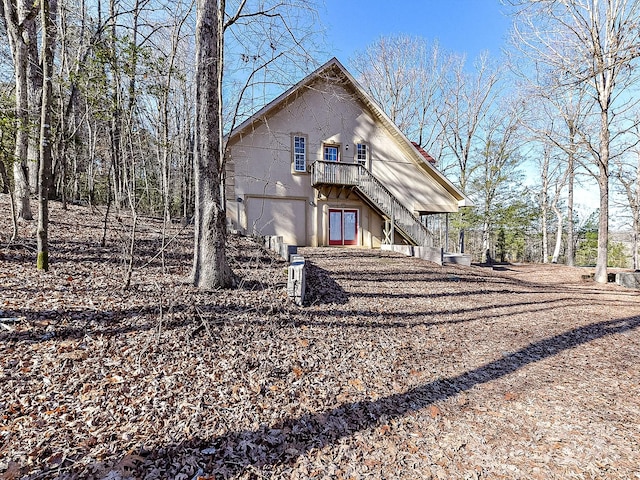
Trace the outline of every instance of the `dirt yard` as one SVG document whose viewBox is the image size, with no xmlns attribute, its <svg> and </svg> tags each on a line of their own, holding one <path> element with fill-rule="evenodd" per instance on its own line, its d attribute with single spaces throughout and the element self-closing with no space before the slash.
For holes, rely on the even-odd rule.
<svg viewBox="0 0 640 480">
<path fill-rule="evenodd" d="M 19 243 L 7 245 L 10 228 L 7 195 L 0 195 L 0 404 L 0 479 L 300 479 L 315 478 L 350 479 L 640 479 L 640 297 L 636 291 L 581 280 L 584 270 L 550 265 L 507 265 L 498 270 L 482 267 L 443 267 L 391 253 L 356 249 L 302 249 L 309 264 L 310 306 L 298 308 L 286 299 L 286 265 L 245 238 L 231 238 L 230 255 L 242 285 L 234 291 L 199 292 L 183 281 L 190 268 L 191 229 L 172 225 L 162 259 L 162 222 L 146 219 L 139 224 L 131 289 L 122 290 L 130 223 L 125 215 L 109 218 L 106 247 L 100 246 L 103 212 L 72 206 L 66 213 L 52 203 L 51 272 L 35 271 L 35 224 L 21 224 Z"/>
</svg>

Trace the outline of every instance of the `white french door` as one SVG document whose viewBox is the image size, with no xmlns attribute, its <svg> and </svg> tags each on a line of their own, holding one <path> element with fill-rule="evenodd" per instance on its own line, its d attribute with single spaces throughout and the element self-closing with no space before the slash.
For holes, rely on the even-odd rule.
<svg viewBox="0 0 640 480">
<path fill-rule="evenodd" d="M 358 245 L 358 210 L 352 209 L 329 209 L 329 245 Z"/>
</svg>

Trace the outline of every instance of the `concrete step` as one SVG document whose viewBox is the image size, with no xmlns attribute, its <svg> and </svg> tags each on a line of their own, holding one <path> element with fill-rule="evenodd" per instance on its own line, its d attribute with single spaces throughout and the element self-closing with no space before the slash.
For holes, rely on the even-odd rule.
<svg viewBox="0 0 640 480">
<path fill-rule="evenodd" d="M 629 288 L 640 289 L 640 272 L 618 272 L 615 276 L 615 282 L 619 285 Z"/>
<path fill-rule="evenodd" d="M 445 252 L 443 255 L 443 263 L 446 264 L 446 263 L 462 265 L 467 266 L 471 266 L 471 260 L 472 258 L 470 254 L 456 253 L 449 253 Z"/>
</svg>

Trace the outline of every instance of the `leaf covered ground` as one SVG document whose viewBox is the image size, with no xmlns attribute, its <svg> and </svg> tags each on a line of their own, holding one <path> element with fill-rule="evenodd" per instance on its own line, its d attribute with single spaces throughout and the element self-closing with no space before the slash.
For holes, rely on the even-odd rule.
<svg viewBox="0 0 640 480">
<path fill-rule="evenodd" d="M 557 478 L 640 479 L 640 298 L 637 291 L 582 281 L 583 270 L 554 265 L 510 265 L 499 268 L 440 266 L 386 252 L 356 249 L 302 249 L 309 265 L 309 306 L 297 307 L 286 299 L 286 265 L 247 238 L 231 237 L 229 251 L 233 268 L 241 280 L 239 289 L 202 293 L 184 282 L 190 268 L 191 228 L 173 224 L 167 232 L 163 257 L 162 222 L 143 218 L 138 229 L 131 288 L 122 290 L 131 220 L 124 214 L 109 216 L 105 247 L 101 246 L 104 210 L 51 204 L 51 271 L 44 273 L 35 271 L 35 224 L 20 224 L 20 242 L 8 245 L 10 227 L 7 195 L 0 195 L 0 410 L 0 479 L 127 479 L 330 478 L 334 479 Z"/>
</svg>

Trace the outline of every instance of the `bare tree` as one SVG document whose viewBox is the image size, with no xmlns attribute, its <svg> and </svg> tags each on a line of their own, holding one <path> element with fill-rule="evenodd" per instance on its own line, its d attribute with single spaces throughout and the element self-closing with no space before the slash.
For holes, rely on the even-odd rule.
<svg viewBox="0 0 640 480">
<path fill-rule="evenodd" d="M 542 206 L 543 229 L 543 263 L 548 263 L 547 228 L 546 219 L 548 210 L 552 210 L 556 217 L 556 232 L 553 253 L 551 259 L 552 264 L 558 263 L 562 246 L 564 214 L 560 207 L 562 192 L 572 172 L 570 168 L 562 170 L 561 163 L 557 161 L 552 163 L 551 152 L 551 145 L 545 144 L 543 156 L 544 156 L 541 178 L 542 180 L 542 189 L 541 194 L 544 199 Z M 571 236 L 569 241 L 573 241 Z"/>
<path fill-rule="evenodd" d="M 354 70 L 358 75 L 358 80 L 369 94 L 376 100 L 391 119 L 408 137 L 426 149 L 437 158 L 441 149 L 441 126 L 437 121 L 438 110 L 441 103 L 445 77 L 448 72 L 454 57 L 443 52 L 437 43 L 430 44 L 423 38 L 404 35 L 398 35 L 381 38 L 362 52 L 358 52 L 350 62 Z"/>
<path fill-rule="evenodd" d="M 490 61 L 487 53 L 481 55 L 474 64 L 474 70 L 471 74 L 467 72 L 463 59 L 453 64 L 453 69 L 447 79 L 443 100 L 444 105 L 438 119 L 442 126 L 448 155 L 454 159 L 453 164 L 460 188 L 466 192 L 468 181 L 474 169 L 478 167 L 478 162 L 474 162 L 472 153 L 478 141 L 483 141 L 481 131 L 490 113 L 495 106 L 500 92 L 501 68 Z"/>
<path fill-rule="evenodd" d="M 33 27 L 38 12 L 37 3 L 31 3 L 25 0 L 3 0 L 0 4 L 1 13 L 5 23 L 13 60 L 16 86 L 15 91 L 16 127 L 15 158 L 13 166 L 15 197 L 17 204 L 16 214 L 19 219 L 29 220 L 33 218 L 29 198 L 28 152 L 30 127 L 28 93 L 28 72 L 29 54 L 25 31 Z"/>
<path fill-rule="evenodd" d="M 224 54 L 224 0 L 198 0 L 197 7 L 196 40 L 196 125 L 195 180 L 196 190 L 194 263 L 192 275 L 194 284 L 201 288 L 232 287 L 235 283 L 235 276 L 228 264 L 225 248 L 226 244 L 226 216 L 221 191 L 223 167 L 222 160 L 223 123 L 222 114 L 222 70 Z"/>
<path fill-rule="evenodd" d="M 589 142 L 589 147 L 598 170 L 597 177 L 600 196 L 600 211 L 598 231 L 598 255 L 594 280 L 603 283 L 607 282 L 607 253 L 609 224 L 609 184 L 612 134 L 611 129 L 615 113 L 613 108 L 629 101 L 623 94 L 629 87 L 634 77 L 633 67 L 640 56 L 640 28 L 640 4 L 633 0 L 600 1 L 596 0 L 508 0 L 509 4 L 515 6 L 515 33 L 518 40 L 530 54 L 551 67 L 558 75 L 559 83 L 566 85 L 583 86 L 588 89 L 598 110 L 599 133 L 597 142 Z"/>
<path fill-rule="evenodd" d="M 547 148 L 543 148 L 541 166 L 540 170 L 541 184 L 540 196 L 541 218 L 542 242 L 542 263 L 548 263 L 548 221 L 549 199 L 549 186 L 551 182 L 549 170 L 550 160 L 550 154 L 548 145 L 544 145 Z"/>
<path fill-rule="evenodd" d="M 27 167 L 29 187 L 32 194 L 37 194 L 39 189 L 40 161 L 40 140 L 41 128 L 38 128 L 41 120 L 41 111 L 43 90 L 44 74 L 43 58 L 40 58 L 38 50 L 38 27 L 35 21 L 26 23 L 23 33 L 24 38 L 27 43 L 27 54 L 28 58 L 27 69 L 27 99 L 29 111 L 29 116 L 30 132 L 28 140 Z M 44 31 L 40 31 L 40 38 L 44 35 Z M 40 17 L 42 23 L 42 13 Z"/>
<path fill-rule="evenodd" d="M 179 116 L 171 104 L 175 99 L 173 85 L 176 76 L 180 76 L 180 72 L 176 67 L 179 61 L 180 47 L 185 40 L 183 30 L 191 12 L 192 5 L 177 3 L 172 4 L 176 16 L 172 20 L 171 30 L 167 47 L 158 45 L 158 84 L 157 88 L 158 102 L 158 163 L 160 171 L 163 209 L 163 228 L 161 254 L 163 269 L 165 268 L 165 258 L 164 253 L 167 227 L 171 220 L 171 188 L 172 160 L 176 157 L 175 153 L 178 148 L 180 121 Z M 175 135 L 172 139 L 172 123 L 174 127 Z M 184 171 L 178 173 L 183 174 Z"/>
<path fill-rule="evenodd" d="M 0 92 L 0 180 L 2 184 L 1 192 L 5 194 L 9 194 L 10 200 L 10 212 L 12 223 L 12 231 L 10 241 L 16 241 L 18 233 L 18 226 L 15 209 L 15 205 L 13 191 L 10 184 L 7 167 L 13 163 L 13 153 L 15 149 L 13 143 L 15 140 L 15 123 L 14 119 L 15 109 L 11 107 L 16 103 L 9 97 L 9 88 L 3 88 Z"/>
<path fill-rule="evenodd" d="M 57 0 L 40 0 L 42 33 L 42 53 L 43 83 L 40 127 L 39 184 L 39 208 L 37 238 L 37 269 L 47 271 L 49 267 L 48 233 L 49 213 L 48 203 L 50 188 L 52 184 L 51 171 L 52 160 L 51 156 L 52 142 L 51 127 L 53 102 L 52 97 L 53 86 L 52 82 L 56 32 L 55 27 L 55 14 L 57 7 Z"/>
<path fill-rule="evenodd" d="M 242 0 L 228 4 L 223 0 L 197 0 L 196 40 L 196 80 L 195 165 L 195 234 L 192 282 L 201 289 L 224 288 L 233 286 L 236 282 L 235 276 L 228 264 L 225 251 L 226 243 L 226 217 L 223 191 L 224 181 L 225 139 L 223 133 L 225 124 L 231 129 L 241 115 L 242 98 L 256 79 L 257 73 L 275 65 L 278 59 L 293 60 L 288 53 L 302 49 L 301 61 L 309 61 L 300 38 L 295 34 L 301 31 L 293 12 L 309 12 L 309 3 L 296 0 L 267 2 Z M 239 88 L 237 97 L 229 110 L 232 114 L 229 121 L 225 122 L 222 92 L 225 61 L 231 47 L 242 48 L 242 44 L 235 41 L 229 45 L 225 45 L 226 34 L 233 33 L 230 38 L 237 39 L 242 35 L 230 29 L 235 26 L 244 27 L 254 31 L 266 26 L 257 42 L 249 40 L 248 44 L 259 50 L 254 53 L 239 52 L 241 57 L 249 67 L 246 79 Z M 285 80 L 271 68 L 270 73 L 276 82 Z M 258 66 L 250 64 L 254 56 L 256 62 L 262 58 Z M 290 45 L 289 50 L 283 45 Z"/>
<path fill-rule="evenodd" d="M 627 156 L 619 156 L 614 159 L 615 169 L 614 167 L 613 174 L 621 187 L 631 215 L 632 241 L 632 258 L 634 270 L 640 270 L 640 149 L 637 145 L 640 141 L 640 130 L 637 126 L 634 130 L 635 143 L 635 147 L 629 151 Z"/>
<path fill-rule="evenodd" d="M 562 246 L 564 214 L 560 207 L 563 191 L 569 178 L 573 178 L 573 169 L 568 167 L 563 157 L 563 146 L 560 142 L 564 137 L 564 130 L 559 131 L 556 127 L 557 119 L 556 113 L 549 105 L 543 89 L 531 88 L 530 84 L 521 85 L 523 95 L 530 99 L 526 104 L 526 111 L 521 120 L 523 127 L 528 133 L 526 141 L 530 148 L 530 155 L 538 159 L 536 163 L 540 177 L 539 194 L 540 217 L 542 240 L 542 263 L 549 263 L 549 215 L 552 210 L 556 217 L 556 234 L 554 250 L 552 256 L 552 263 L 557 263 Z"/>
<path fill-rule="evenodd" d="M 585 89 L 559 86 L 555 74 L 534 61 L 535 75 L 530 78 L 523 73 L 524 82 L 520 87 L 527 100 L 527 114 L 523 121 L 523 125 L 530 133 L 530 142 L 542 152 L 543 161 L 540 166 L 542 185 L 541 197 L 542 219 L 545 220 L 549 209 L 554 210 L 560 230 L 556 231 L 556 244 L 552 261 L 557 263 L 562 243 L 562 225 L 565 215 L 560 209 L 560 203 L 566 186 L 566 264 L 572 266 L 575 260 L 574 189 L 577 175 L 587 153 L 582 138 L 587 135 L 590 126 L 587 120 L 592 106 L 585 98 Z M 547 261 L 546 251 L 543 260 Z M 544 241 L 543 249 L 547 248 Z"/>
<path fill-rule="evenodd" d="M 581 153 L 582 149 L 579 132 L 586 130 L 585 117 L 589 114 L 588 105 L 584 101 L 584 90 L 573 92 L 569 88 L 558 100 L 550 102 L 555 106 L 555 111 L 562 118 L 566 133 L 564 142 L 553 137 L 553 133 L 547 136 L 554 144 L 562 149 L 566 155 L 566 168 L 563 183 L 567 184 L 567 237 L 566 260 L 567 265 L 574 266 L 575 260 L 575 247 L 574 198 L 577 170 L 584 157 Z M 557 194 L 554 207 L 557 211 Z M 558 257 L 554 254 L 554 264 Z"/>
<path fill-rule="evenodd" d="M 183 217 L 196 216 L 196 245 L 194 251 L 194 282 L 205 289 L 232 285 L 235 279 L 224 257 L 226 223 L 224 189 L 225 134 L 297 78 L 316 67 L 308 48 L 317 31 L 312 4 L 304 0 L 228 0 L 192 2 L 177 4 L 160 0 L 67 0 L 59 3 L 59 30 L 52 18 L 56 12 L 55 0 L 32 3 L 21 0 L 0 0 L 1 34 L 9 38 L 10 48 L 0 48 L 0 56 L 11 51 L 16 82 L 15 114 L 4 116 L 13 124 L 2 130 L 2 141 L 16 151 L 2 160 L 15 167 L 13 178 L 20 217 L 29 219 L 30 167 L 39 161 L 41 267 L 47 267 L 47 201 L 55 196 L 66 202 L 68 191 L 76 201 L 87 197 L 92 208 L 106 202 L 103 237 L 106 241 L 112 196 L 119 208 L 128 205 L 134 223 L 124 251 L 128 263 L 127 281 L 131 278 L 135 241 L 135 224 L 139 212 L 157 214 L 161 207 L 166 227 L 179 192 Z M 188 61 L 194 52 L 196 19 L 207 19 L 198 24 L 198 62 Z M 61 51 L 54 76 L 51 71 L 53 49 L 54 43 Z M 52 23 L 44 24 L 37 17 L 49 18 L 38 10 L 48 7 Z M 39 158 L 33 159 L 31 140 L 40 148 Z M 35 102 L 40 110 L 40 118 L 32 117 Z M 30 131 L 30 127 L 39 123 L 42 129 Z M 52 87 L 56 110 L 51 109 Z M 46 36 L 57 30 L 59 38 Z M 6 142 L 15 132 L 16 142 Z"/>
<path fill-rule="evenodd" d="M 473 189 L 475 198 L 479 198 L 477 202 L 482 226 L 482 252 L 483 262 L 492 263 L 491 246 L 491 240 L 498 203 L 508 204 L 510 191 L 506 186 L 518 176 L 518 169 L 521 163 L 519 130 L 521 125 L 522 106 L 514 102 L 510 105 L 506 104 L 501 108 L 497 108 L 486 120 L 483 131 L 483 141 L 477 155 L 482 159 L 469 177 L 469 188 Z"/>
</svg>

